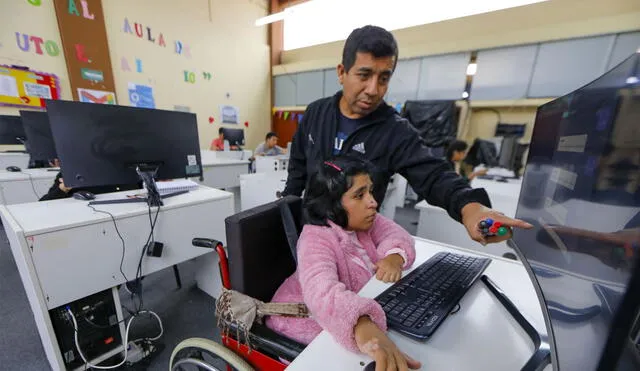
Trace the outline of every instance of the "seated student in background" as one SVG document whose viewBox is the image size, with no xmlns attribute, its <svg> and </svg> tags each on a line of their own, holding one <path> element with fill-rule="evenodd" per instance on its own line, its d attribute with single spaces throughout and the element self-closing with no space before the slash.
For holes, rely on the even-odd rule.
<svg viewBox="0 0 640 371">
<path fill-rule="evenodd" d="M 279 155 L 286 154 L 287 150 L 277 145 L 278 138 L 275 132 L 270 132 L 266 134 L 265 141 L 257 146 L 254 153 L 255 156 L 274 156 Z"/>
<path fill-rule="evenodd" d="M 455 140 L 448 145 L 446 152 L 446 158 L 450 164 L 453 169 L 461 176 L 470 182 L 477 176 L 481 176 L 487 174 L 487 169 L 483 169 L 469 173 L 467 171 L 462 163 L 465 157 L 468 146 L 466 142 L 459 140 Z"/>
<path fill-rule="evenodd" d="M 224 135 L 223 128 L 219 128 L 218 133 L 219 133 L 218 137 L 213 139 L 210 146 L 210 150 L 213 151 L 223 151 L 224 149 Z"/>
<path fill-rule="evenodd" d="M 412 369 L 420 368 L 420 364 L 400 351 L 386 335 L 386 317 L 382 308 L 375 300 L 359 296 L 357 292 L 375 275 L 377 279 L 386 282 L 396 282 L 401 278 L 402 270 L 411 267 L 415 258 L 414 240 L 403 228 L 376 212 L 377 204 L 372 193 L 371 169 L 362 160 L 343 157 L 324 162 L 316 173 L 311 176 L 303 201 L 303 215 L 305 223 L 297 245 L 298 264 L 296 272 L 283 283 L 274 295 L 272 302 L 305 302 L 312 317 L 306 318 L 280 317 L 268 317 L 266 324 L 275 331 L 305 344 L 309 343 L 323 330 L 328 331 L 339 344 L 352 351 L 360 351 L 369 355 L 385 370 L 406 369 L 407 365 Z"/>
<path fill-rule="evenodd" d="M 210 146 L 210 150 L 213 151 L 224 151 L 224 130 L 223 128 L 219 128 L 218 133 L 219 133 L 218 137 L 213 139 Z M 236 150 L 239 148 L 238 147 L 234 145 L 235 146 L 230 146 L 230 150 Z"/>
<path fill-rule="evenodd" d="M 40 198 L 39 201 L 45 201 L 68 198 L 72 197 L 74 192 L 81 189 L 73 189 L 65 186 L 61 171 L 57 173 L 53 184 L 45 195 Z M 90 192 L 96 194 L 108 193 L 127 190 L 140 189 L 142 184 L 133 184 L 131 185 L 126 185 L 120 186 L 114 185 L 82 188 L 82 189 Z M 55 163 L 59 165 L 59 161 Z"/>
</svg>

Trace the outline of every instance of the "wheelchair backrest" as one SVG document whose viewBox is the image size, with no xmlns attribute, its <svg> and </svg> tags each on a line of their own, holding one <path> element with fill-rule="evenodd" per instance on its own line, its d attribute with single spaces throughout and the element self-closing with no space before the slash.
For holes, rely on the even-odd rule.
<svg viewBox="0 0 640 371">
<path fill-rule="evenodd" d="M 287 202 L 299 233 L 301 229 L 302 203 L 300 197 L 288 196 L 282 199 L 241 212 L 225 219 L 231 288 L 235 290 L 263 301 L 270 301 L 273 295 L 283 281 L 295 271 L 296 265 L 291 252 L 282 219 L 279 203 Z"/>
</svg>

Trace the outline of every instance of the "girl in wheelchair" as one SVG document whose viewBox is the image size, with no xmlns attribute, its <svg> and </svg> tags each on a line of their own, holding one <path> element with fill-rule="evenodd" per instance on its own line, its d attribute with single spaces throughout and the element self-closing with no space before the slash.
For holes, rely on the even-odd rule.
<svg viewBox="0 0 640 371">
<path fill-rule="evenodd" d="M 319 171 L 310 178 L 303 201 L 303 212 L 305 225 L 299 238 L 297 248 L 298 264 L 296 272 L 281 285 L 273 297 L 272 302 L 304 302 L 312 315 L 308 318 L 300 318 L 276 316 L 266 318 L 266 324 L 273 330 L 307 345 L 323 330 L 328 331 L 336 341 L 349 350 L 364 352 L 372 357 L 380 370 L 402 370 L 419 368 L 421 364 L 399 350 L 386 334 L 386 319 L 384 311 L 375 300 L 362 297 L 356 293 L 374 276 L 383 282 L 395 282 L 400 279 L 402 270 L 411 266 L 415 258 L 414 240 L 403 228 L 377 213 L 377 204 L 372 194 L 372 183 L 369 165 L 359 159 L 337 158 L 323 163 Z"/>
</svg>

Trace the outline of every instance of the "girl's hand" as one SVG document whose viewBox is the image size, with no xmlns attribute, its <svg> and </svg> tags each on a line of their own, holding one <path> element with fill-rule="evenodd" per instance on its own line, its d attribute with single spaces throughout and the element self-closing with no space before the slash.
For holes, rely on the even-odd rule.
<svg viewBox="0 0 640 371">
<path fill-rule="evenodd" d="M 409 369 L 420 369 L 421 363 L 413 359 L 404 353 L 400 351 L 397 347 L 377 325 L 370 320 L 368 316 L 363 316 L 358 321 L 354 329 L 356 342 L 360 351 L 370 356 L 376 363 L 376 371 L 406 371 Z"/>
<path fill-rule="evenodd" d="M 398 254 L 392 254 L 387 256 L 376 263 L 376 278 L 386 283 L 393 282 L 397 282 L 401 278 L 402 272 L 402 267 L 404 264 L 404 259 Z"/>
</svg>

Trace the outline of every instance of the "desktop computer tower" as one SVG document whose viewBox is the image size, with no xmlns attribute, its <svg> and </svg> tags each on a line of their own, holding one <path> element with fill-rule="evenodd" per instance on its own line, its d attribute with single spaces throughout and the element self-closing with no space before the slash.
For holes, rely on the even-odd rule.
<svg viewBox="0 0 640 371">
<path fill-rule="evenodd" d="M 49 313 L 61 354 L 67 370 L 83 369 L 85 364 L 78 351 L 79 346 L 85 358 L 92 364 L 96 364 L 115 355 L 123 350 L 124 326 L 117 288 L 111 288 L 50 310 Z M 77 325 L 76 329 L 69 311 L 73 312 Z M 76 345 L 75 336 L 76 330 L 78 334 L 78 341 Z"/>
</svg>

